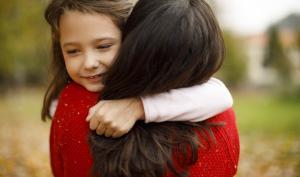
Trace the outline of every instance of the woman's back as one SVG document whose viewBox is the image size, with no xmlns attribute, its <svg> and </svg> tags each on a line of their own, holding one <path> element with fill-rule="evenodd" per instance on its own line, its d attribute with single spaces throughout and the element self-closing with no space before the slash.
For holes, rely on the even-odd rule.
<svg viewBox="0 0 300 177">
<path fill-rule="evenodd" d="M 235 175 L 237 171 L 237 167 L 239 156 L 240 149 L 239 144 L 239 140 L 235 116 L 233 109 L 232 108 L 208 120 L 208 122 L 214 123 L 223 122 L 226 124 L 223 126 L 217 127 L 213 127 L 212 130 L 214 134 L 216 140 L 216 144 L 211 143 L 209 148 L 205 149 L 200 148 L 198 155 L 199 159 L 198 159 L 197 163 L 192 166 L 189 171 L 191 177 L 231 177 Z"/>
</svg>

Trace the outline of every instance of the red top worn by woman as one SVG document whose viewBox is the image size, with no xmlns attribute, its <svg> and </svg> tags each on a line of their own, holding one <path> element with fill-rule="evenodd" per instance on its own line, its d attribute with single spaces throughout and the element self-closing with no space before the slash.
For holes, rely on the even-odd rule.
<svg viewBox="0 0 300 177">
<path fill-rule="evenodd" d="M 90 173 L 92 164 L 92 159 L 88 143 L 89 123 L 85 121 L 89 108 L 98 102 L 99 94 L 90 92 L 78 84 L 72 82 L 64 88 L 60 96 L 58 106 L 54 117 L 52 121 L 50 136 L 50 144 L 51 166 L 54 177 L 91 177 Z M 189 171 L 190 177 L 231 177 L 236 174 L 239 155 L 239 142 L 234 113 L 231 108 L 223 113 L 216 116 L 208 120 L 211 122 L 225 122 L 225 126 L 212 129 L 218 143 L 205 150 L 201 148 L 199 151 L 199 158 L 196 164 L 190 167 Z"/>
</svg>

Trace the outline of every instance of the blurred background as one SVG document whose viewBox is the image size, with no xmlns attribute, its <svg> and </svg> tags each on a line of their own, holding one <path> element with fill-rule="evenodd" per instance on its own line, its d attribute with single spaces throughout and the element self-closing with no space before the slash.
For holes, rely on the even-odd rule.
<svg viewBox="0 0 300 177">
<path fill-rule="evenodd" d="M 226 59 L 222 68 L 215 76 L 223 80 L 230 89 L 234 99 L 234 106 L 237 116 L 241 142 L 241 152 L 238 177 L 300 177 L 300 0 L 214 0 L 210 2 L 219 20 L 223 31 L 227 49 Z M 48 0 L 12 0 L 8 1 L 0 1 L 0 71 L 0 177 L 46 177 L 51 176 L 49 161 L 48 139 L 50 122 L 41 122 L 40 113 L 43 97 L 48 79 L 47 75 L 49 64 L 50 31 L 43 18 L 43 12 Z"/>
</svg>

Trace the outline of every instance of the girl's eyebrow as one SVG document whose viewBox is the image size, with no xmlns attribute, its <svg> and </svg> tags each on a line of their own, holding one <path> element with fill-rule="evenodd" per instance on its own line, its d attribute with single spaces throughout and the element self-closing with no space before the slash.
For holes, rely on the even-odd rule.
<svg viewBox="0 0 300 177">
<path fill-rule="evenodd" d="M 101 42 L 102 41 L 109 40 L 116 41 L 117 39 L 113 37 L 102 37 L 104 38 L 100 38 L 93 40 L 93 43 Z M 76 45 L 79 43 L 77 42 L 65 42 L 67 43 L 63 43 L 63 47 L 65 47 L 69 45 Z"/>
<path fill-rule="evenodd" d="M 119 39 L 112 37 L 111 37 L 106 37 L 102 38 L 96 39 L 93 41 L 94 43 L 108 40 L 115 41 Z"/>
</svg>

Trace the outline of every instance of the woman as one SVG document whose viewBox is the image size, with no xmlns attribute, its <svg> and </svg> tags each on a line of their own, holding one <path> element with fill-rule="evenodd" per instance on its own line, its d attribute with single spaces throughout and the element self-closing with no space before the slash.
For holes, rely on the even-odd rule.
<svg viewBox="0 0 300 177">
<path fill-rule="evenodd" d="M 108 71 L 105 80 L 105 86 L 102 93 L 101 99 L 120 99 L 130 97 L 151 95 L 177 88 L 188 87 L 207 81 L 220 67 L 223 61 L 224 45 L 220 29 L 216 20 L 208 4 L 202 0 L 139 0 L 132 12 L 124 28 L 124 39 L 118 55 L 114 63 Z M 138 176 L 153 177 L 168 175 L 183 176 L 189 172 L 191 176 L 234 176 L 236 172 L 239 153 L 239 144 L 234 113 L 231 109 L 207 121 L 197 123 L 183 122 L 178 123 L 170 122 L 147 124 L 139 121 L 129 133 L 118 139 L 109 139 L 92 133 L 90 142 L 92 149 L 94 174 L 106 177 L 117 177 L 121 176 L 132 177 Z M 223 122 L 225 126 L 219 126 Z"/>
</svg>

